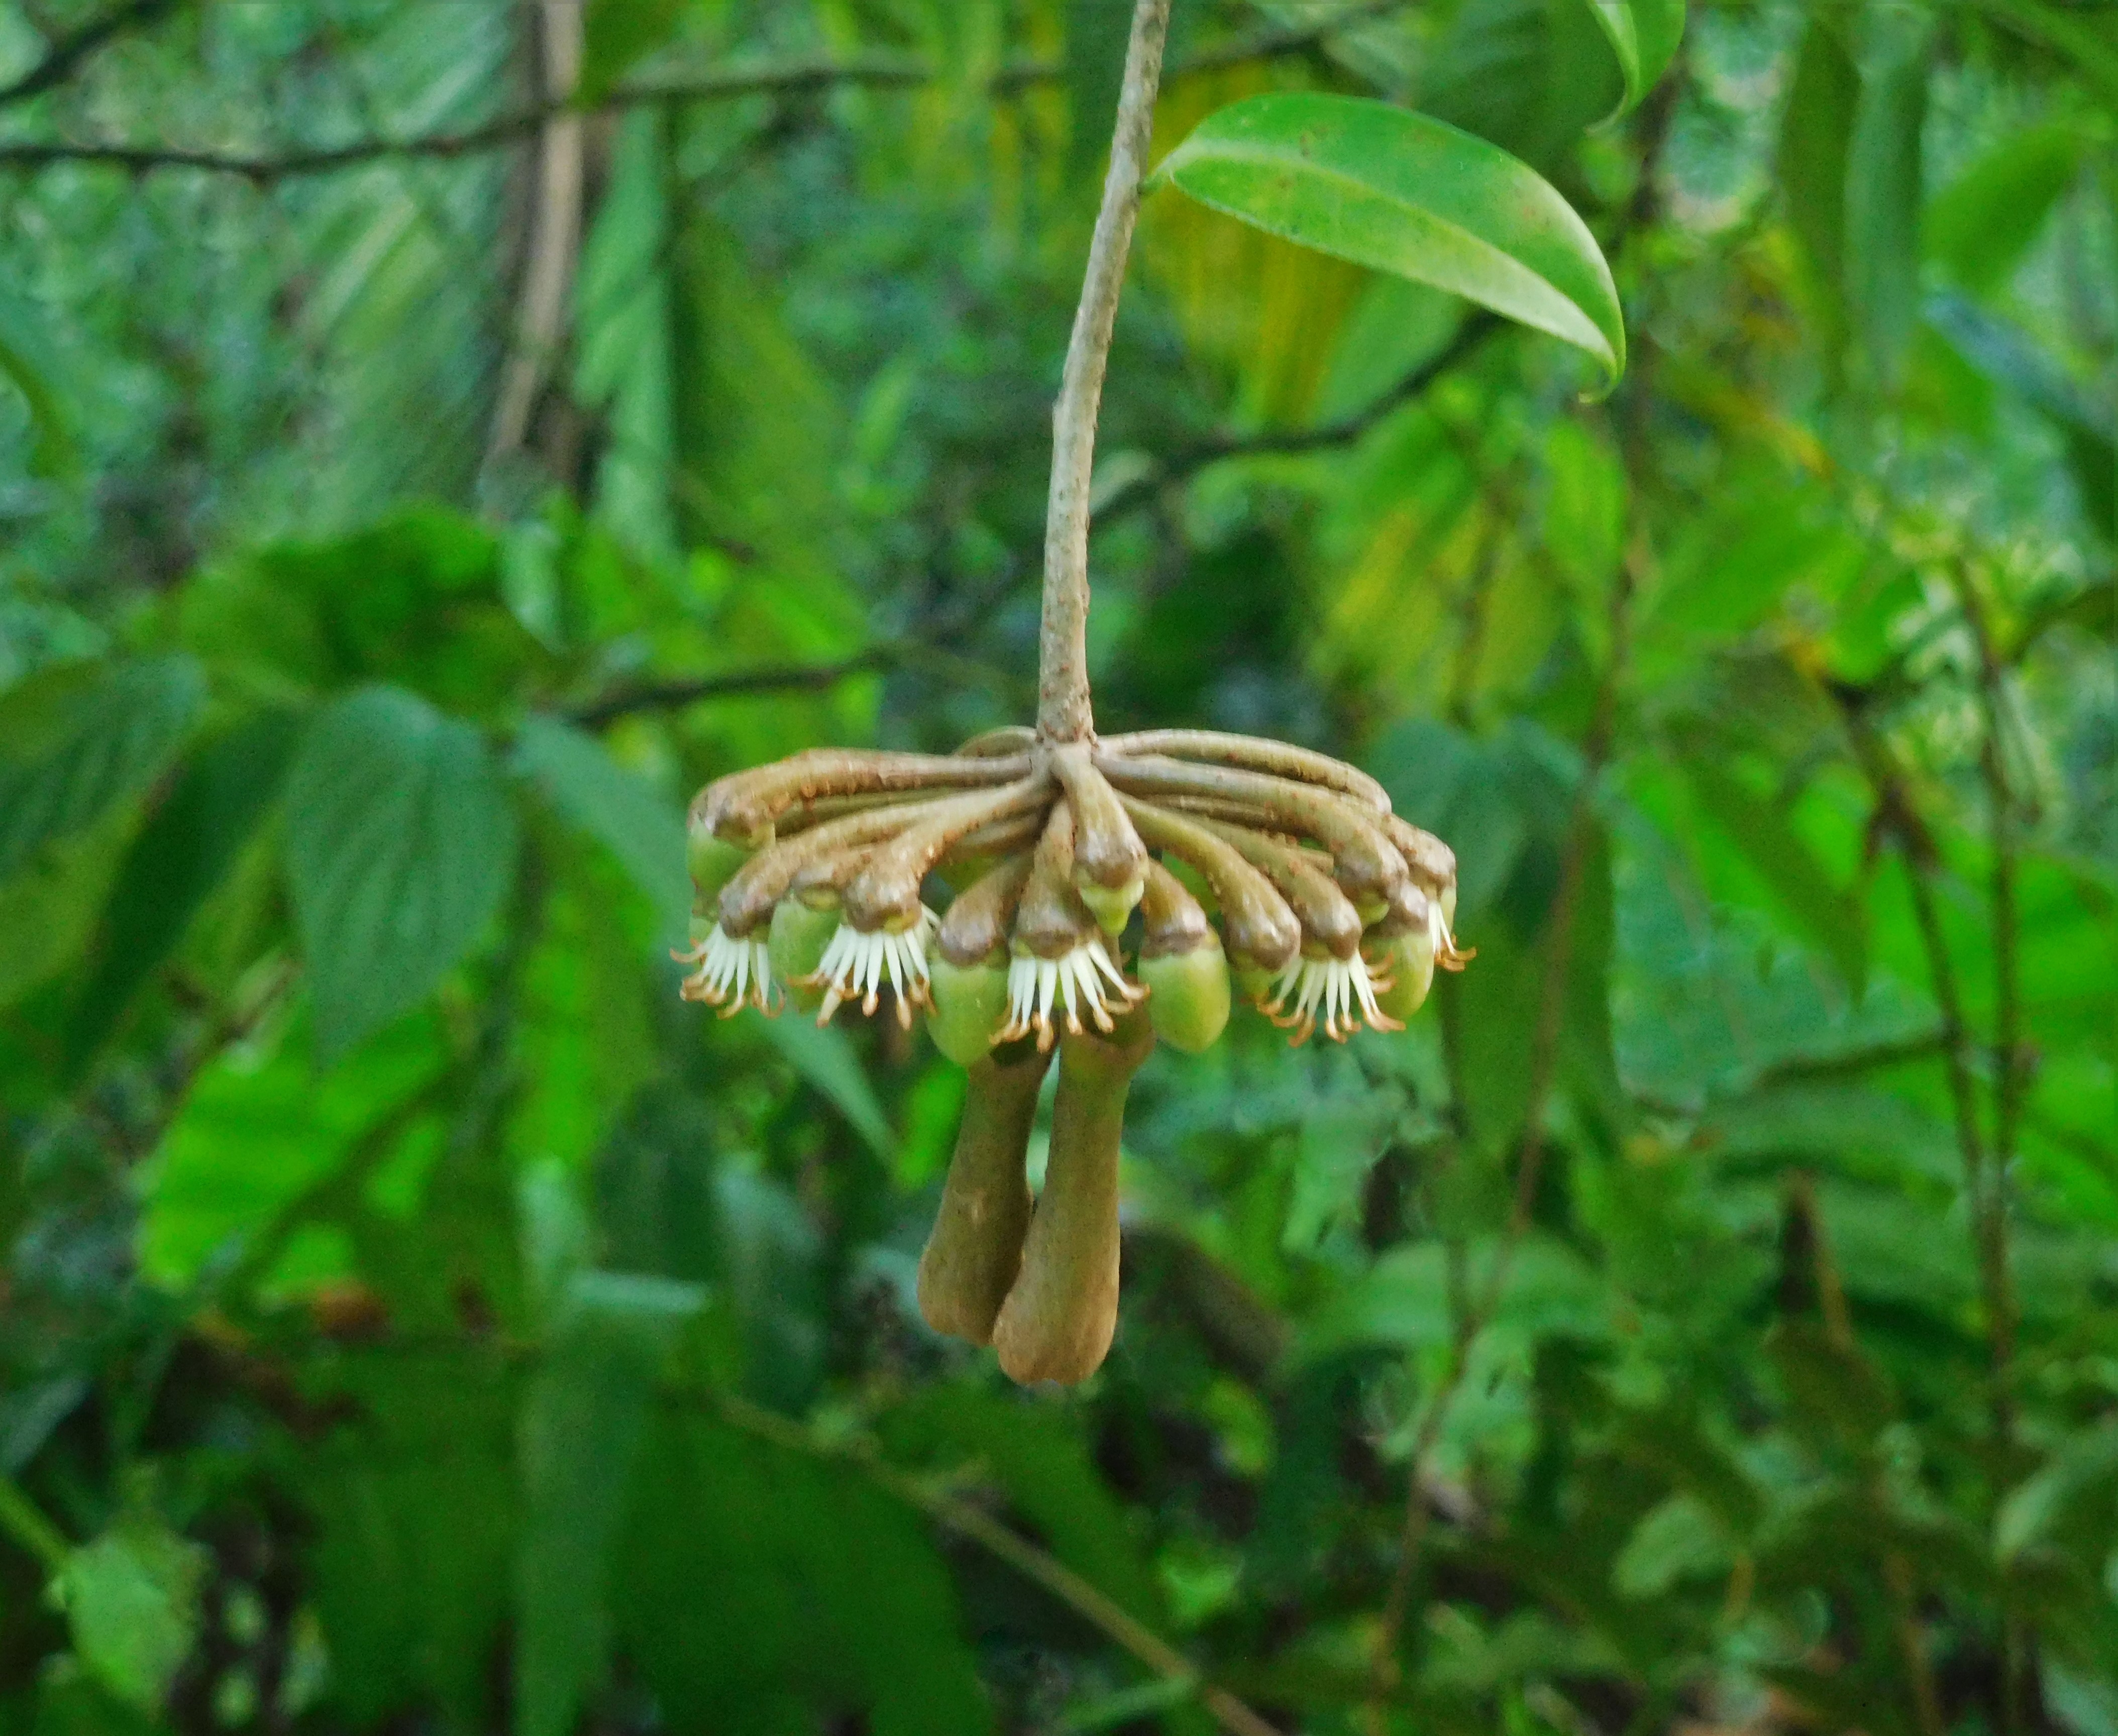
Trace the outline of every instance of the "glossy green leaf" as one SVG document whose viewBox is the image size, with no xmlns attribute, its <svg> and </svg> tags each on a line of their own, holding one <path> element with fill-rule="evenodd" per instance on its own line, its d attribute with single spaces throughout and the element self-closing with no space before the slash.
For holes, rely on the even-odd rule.
<svg viewBox="0 0 2118 1736">
<path fill-rule="evenodd" d="M 147 1712 L 158 1710 L 195 1641 L 201 1587 L 210 1563 L 205 1550 L 151 1518 L 131 1515 L 72 1554 L 56 1581 L 76 1651 L 102 1686 L 124 1704 Z"/>
<path fill-rule="evenodd" d="M 61 666 L 40 672 L 0 697 L 0 880 L 14 873 L 44 844 L 81 831 L 150 783 L 171 760 L 205 699 L 204 685 L 197 665 L 187 658 L 168 658 L 110 666 Z"/>
<path fill-rule="evenodd" d="M 1632 109 L 1659 81 L 1674 58 L 1681 40 L 1685 21 L 1684 0 L 1585 0 L 1597 21 L 1602 29 L 1617 60 L 1624 81 L 1625 96 L 1619 113 Z"/>
<path fill-rule="evenodd" d="M 423 998 L 473 944 L 502 903 L 514 870 L 517 822 L 505 787 L 479 732 L 398 689 L 365 688 L 330 707 L 311 723 L 289 777 L 285 815 L 289 875 L 315 1003 L 319 1055 L 331 1060 Z"/>
<path fill-rule="evenodd" d="M 594 737 L 556 718 L 538 716 L 525 721 L 516 744 L 516 766 L 538 783 L 568 819 L 607 847 L 653 903 L 662 937 L 671 944 L 682 943 L 692 899 L 685 867 L 683 820 L 673 807 L 613 760 Z"/>
<path fill-rule="evenodd" d="M 1436 120 L 1374 101 L 1310 93 L 1277 93 L 1246 99 L 1210 116 L 1164 160 L 1156 174 L 1205 204 L 1302 244 L 1459 294 L 1588 352 L 1613 382 L 1624 369 L 1625 335 L 1616 289 L 1594 238 L 1563 198 L 1531 169 L 1491 145 Z"/>
</svg>

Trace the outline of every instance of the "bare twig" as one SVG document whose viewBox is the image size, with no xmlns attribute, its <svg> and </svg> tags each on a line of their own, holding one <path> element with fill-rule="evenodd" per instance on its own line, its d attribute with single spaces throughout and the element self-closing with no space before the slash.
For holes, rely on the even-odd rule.
<svg viewBox="0 0 2118 1736">
<path fill-rule="evenodd" d="M 1149 501 L 1160 490 L 1223 460 L 1258 456 L 1286 456 L 1330 450 L 1357 441 L 1401 406 L 1423 394 L 1436 381 L 1467 360 L 1487 336 L 1502 327 L 1503 321 L 1481 310 L 1467 316 L 1443 348 L 1362 410 L 1316 427 L 1266 430 L 1251 435 L 1214 435 L 1178 448 L 1157 463 L 1152 469 L 1116 490 L 1102 505 L 1095 518 L 1098 527 L 1108 525 Z"/>
<path fill-rule="evenodd" d="M 178 0 L 129 0 L 99 16 L 90 20 L 52 44 L 42 59 L 14 81 L 0 88 L 0 107 L 27 100 L 66 81 L 94 53 L 116 37 L 150 25 L 176 8 Z"/>
<path fill-rule="evenodd" d="M 37 168 L 60 162 L 99 164 L 141 172 L 165 168 L 182 168 L 238 175 L 261 182 L 327 173 L 388 159 L 465 157 L 508 145 L 538 132 L 560 114 L 586 113 L 564 99 L 546 100 L 469 128 L 398 139 L 370 138 L 275 156 L 150 145 L 21 141 L 0 144 L 0 165 Z M 931 76 L 925 66 L 899 61 L 844 62 L 815 62 L 728 69 L 679 81 L 642 83 L 612 91 L 593 108 L 598 113 L 690 101 L 723 100 L 754 95 L 788 95 L 844 85 L 909 85 L 926 83 Z"/>
<path fill-rule="evenodd" d="M 566 713 L 570 721 L 585 727 L 598 727 L 627 715 L 644 712 L 676 709 L 705 700 L 778 692 L 821 691 L 853 676 L 893 667 L 911 654 L 911 647 L 884 644 L 833 663 L 771 666 L 696 677 L 642 684 L 623 688 L 578 705 Z"/>
<path fill-rule="evenodd" d="M 576 110 L 560 106 L 541 127 L 530 249 L 521 282 L 519 316 L 501 382 L 488 455 L 488 464 L 521 448 L 537 397 L 558 346 L 566 302 L 578 252 L 584 171 L 583 118 Z M 581 0 L 547 0 L 535 10 L 539 25 L 539 76 L 548 104 L 565 104 L 570 99 L 580 75 L 584 43 Z"/>
<path fill-rule="evenodd" d="M 1053 450 L 1047 519 L 1039 665 L 1038 729 L 1048 739 L 1072 742 L 1090 735 L 1092 726 L 1085 639 L 1089 591 L 1087 567 L 1090 485 L 1098 410 L 1152 127 L 1171 0 L 1140 0 L 1135 7 L 1107 177 L 1053 416 Z"/>
<path fill-rule="evenodd" d="M 0 143 L 0 165 L 36 169 L 67 162 L 114 167 L 137 173 L 173 168 L 238 175 L 261 183 L 333 172 L 389 159 L 465 157 L 506 146 L 538 132 L 559 113 L 615 113 L 637 107 L 727 99 L 758 95 L 793 95 L 843 87 L 911 88 L 931 83 L 937 75 L 926 62 L 903 58 L 878 58 L 851 61 L 808 61 L 750 66 L 627 85 L 607 93 L 591 107 L 545 101 L 469 129 L 395 139 L 376 137 L 279 155 L 140 143 L 25 141 Z M 1201 53 L 1168 69 L 1170 78 L 1313 50 L 1337 30 L 1390 7 L 1365 5 L 1308 26 L 1277 30 Z M 53 62 L 76 39 L 71 38 L 17 85 L 0 90 L 0 104 L 35 94 L 69 74 L 74 64 L 119 29 L 149 21 L 179 0 L 138 0 L 119 12 L 122 25 L 86 27 L 99 33 L 55 67 Z M 987 88 L 997 99 L 1066 78 L 1064 62 L 1042 59 L 1013 62 L 994 72 Z"/>
</svg>

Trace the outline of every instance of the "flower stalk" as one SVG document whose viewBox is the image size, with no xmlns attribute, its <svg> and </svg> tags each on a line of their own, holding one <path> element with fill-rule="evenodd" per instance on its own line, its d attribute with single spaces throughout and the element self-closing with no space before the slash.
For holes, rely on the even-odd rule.
<svg viewBox="0 0 2118 1736">
<path fill-rule="evenodd" d="M 1459 970 L 1472 955 L 1454 942 L 1455 863 L 1446 844 L 1398 815 L 1376 780 L 1327 755 L 1279 742 L 1209 731 L 1159 729 L 1097 740 L 1085 665 L 1088 504 L 1097 411 L 1148 146 L 1169 0 L 1138 0 L 1111 160 L 1055 413 L 1036 726 L 989 730 L 946 755 L 815 749 L 709 783 L 691 807 L 689 854 L 696 900 L 684 995 L 733 1013 L 793 1005 L 825 1023 L 847 1004 L 875 1015 L 886 995 L 902 1026 L 923 1012 L 939 1049 L 970 1071 L 967 1108 L 918 1288 L 921 1312 L 936 1331 L 994 1347 L 1015 1380 L 1080 1382 L 1101 1365 L 1116 1328 L 1118 1293 L 1118 1157 L 1129 1082 L 1158 1039 L 1192 1054 L 1219 1040 L 1238 993 L 1290 1032 L 1293 1042 L 1397 1031 L 1426 997 L 1434 969 Z M 1056 1050 L 1059 1070 L 1045 1188 L 1033 1206 L 1024 1170 L 1040 1088 Z"/>
</svg>

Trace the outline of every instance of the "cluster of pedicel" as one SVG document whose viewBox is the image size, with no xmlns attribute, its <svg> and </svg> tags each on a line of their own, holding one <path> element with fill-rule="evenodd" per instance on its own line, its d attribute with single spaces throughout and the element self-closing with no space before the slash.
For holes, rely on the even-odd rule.
<svg viewBox="0 0 2118 1736">
<path fill-rule="evenodd" d="M 964 1119 L 918 1279 L 921 1312 L 935 1329 L 995 1348 L 1015 1380 L 1084 1380 L 1103 1360 L 1115 1327 L 1118 1281 L 1117 1156 L 1131 1075 L 1157 1038 L 1189 1053 L 1205 1049 L 1227 1025 L 1233 986 L 1302 1043 L 1318 1029 L 1339 1041 L 1362 1027 L 1396 1031 L 1427 996 L 1435 967 L 1462 967 L 1452 933 L 1455 862 L 1446 845 L 1396 815 L 1375 780 L 1328 756 L 1266 740 L 1174 729 L 1063 744 L 1015 727 L 980 736 L 946 756 L 819 749 L 718 780 L 701 792 L 690 813 L 690 866 L 698 898 L 684 995 L 733 1012 L 789 1002 L 825 1021 L 849 1001 L 872 1014 L 887 989 L 902 1025 L 923 1008 L 938 1048 L 971 1073 Z M 1060 1065 L 1045 1184 L 1033 1208 L 1024 1161 L 1040 1088 L 1056 1046 Z M 960 889 L 939 916 L 923 898 L 930 878 Z"/>
</svg>

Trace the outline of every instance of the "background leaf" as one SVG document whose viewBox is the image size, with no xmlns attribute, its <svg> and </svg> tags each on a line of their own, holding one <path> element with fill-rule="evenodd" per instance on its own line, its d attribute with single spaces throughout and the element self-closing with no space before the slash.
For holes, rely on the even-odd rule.
<svg viewBox="0 0 2118 1736">
<path fill-rule="evenodd" d="M 77 1651 L 102 1684 L 121 1701 L 143 1711 L 157 1711 L 195 1641 L 201 1586 L 208 1566 L 204 1552 L 155 1520 L 128 1517 L 72 1554 L 57 1580 Z"/>
<path fill-rule="evenodd" d="M 417 1001 L 462 957 L 501 906 L 514 869 L 516 820 L 480 736 L 404 691 L 370 687 L 321 711 L 309 726 L 289 776 L 286 818 L 289 875 L 312 978 L 321 1055 L 333 1060 Z"/>
<path fill-rule="evenodd" d="M 565 815 L 609 850 L 654 904 L 659 938 L 667 944 L 683 944 L 692 896 L 684 867 L 684 833 L 682 815 L 611 759 L 594 738 L 553 718 L 534 717 L 525 721 L 516 742 L 516 766 L 541 785 Z"/>
<path fill-rule="evenodd" d="M 48 671 L 10 690 L 0 702 L 0 880 L 16 870 L 44 844 L 80 832 L 150 783 L 173 756 L 204 699 L 200 670 L 187 658 L 147 659 L 100 670 L 63 667 Z"/>
<path fill-rule="evenodd" d="M 1608 39 L 1621 69 L 1625 90 L 1621 113 L 1635 107 L 1660 80 L 1681 44 L 1685 20 L 1683 0 L 1587 0 L 1591 11 Z"/>
</svg>

